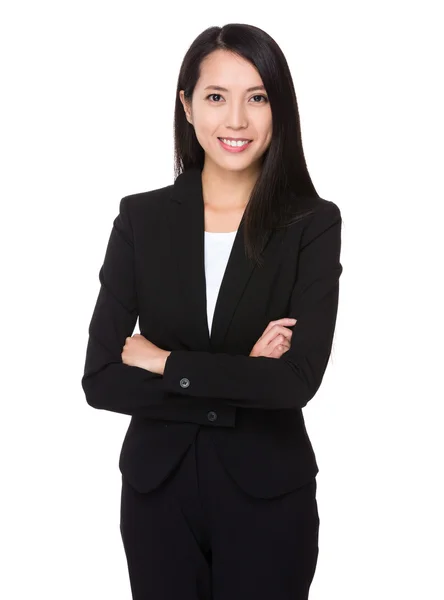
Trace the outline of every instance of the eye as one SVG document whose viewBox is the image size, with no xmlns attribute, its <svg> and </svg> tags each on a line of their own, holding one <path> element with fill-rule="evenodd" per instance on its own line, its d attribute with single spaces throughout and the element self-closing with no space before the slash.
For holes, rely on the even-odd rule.
<svg viewBox="0 0 444 600">
<path fill-rule="evenodd" d="M 263 103 L 268 102 L 268 98 L 266 96 L 262 95 L 256 95 L 252 97 L 255 98 L 263 98 L 264 100 L 264 102 L 262 102 Z M 257 103 L 261 103 L 261 102 L 254 102 Z"/>
<path fill-rule="evenodd" d="M 251 98 L 263 98 L 264 102 L 252 102 L 255 103 L 263 103 L 268 102 L 268 98 L 266 96 L 259 94 L 256 95 Z M 213 93 L 209 95 L 208 94 L 207 99 L 208 99 L 215 96 L 220 97 L 222 97 L 221 94 Z M 219 103 L 217 100 L 215 103 Z"/>
<path fill-rule="evenodd" d="M 220 94 L 214 93 L 209 95 L 208 94 L 207 99 L 208 99 L 212 96 L 218 96 L 222 97 Z"/>
</svg>

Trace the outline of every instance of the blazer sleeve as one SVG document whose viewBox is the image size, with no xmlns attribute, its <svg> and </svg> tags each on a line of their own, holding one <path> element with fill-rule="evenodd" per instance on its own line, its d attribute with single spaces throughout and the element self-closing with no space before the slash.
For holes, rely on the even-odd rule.
<svg viewBox="0 0 444 600">
<path fill-rule="evenodd" d="M 83 377 L 81 383 L 87 401 L 92 407 L 132 415 L 149 416 L 149 407 L 161 403 L 165 396 L 162 376 L 135 366 L 130 366 L 122 362 L 121 354 L 126 338 L 132 335 L 138 316 L 138 307 L 135 282 L 134 255 L 132 229 L 127 206 L 129 197 L 121 198 L 118 215 L 114 220 L 103 263 L 99 272 L 100 288 L 89 326 L 89 333 Z"/>
<path fill-rule="evenodd" d="M 289 313 L 285 316 L 296 318 L 289 350 L 278 359 L 266 357 L 254 357 L 225 353 L 214 353 L 199 351 L 172 351 L 166 361 L 163 377 L 165 389 L 179 394 L 223 399 L 230 405 L 237 407 L 265 409 L 279 409 L 302 408 L 313 398 L 321 384 L 331 351 L 337 315 L 339 291 L 339 280 L 342 270 L 340 261 L 342 220 L 340 208 L 329 200 L 327 205 L 314 214 L 303 232 L 299 251 L 297 276 L 291 297 Z"/>
</svg>

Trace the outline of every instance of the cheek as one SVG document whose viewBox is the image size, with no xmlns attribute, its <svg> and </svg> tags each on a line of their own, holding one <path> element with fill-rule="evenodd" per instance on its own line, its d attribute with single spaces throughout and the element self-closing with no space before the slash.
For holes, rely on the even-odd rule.
<svg viewBox="0 0 444 600">
<path fill-rule="evenodd" d="M 263 115 L 256 123 L 256 130 L 260 138 L 267 144 L 271 141 L 272 133 L 272 123 L 271 112 L 270 115 Z"/>
<path fill-rule="evenodd" d="M 198 140 L 202 147 L 207 147 L 210 143 L 216 139 L 218 129 L 219 125 L 212 120 L 207 119 L 205 120 L 199 120 L 195 125 L 195 133 Z"/>
<path fill-rule="evenodd" d="M 270 123 L 269 123 L 267 128 L 265 131 L 265 135 L 266 143 L 267 147 L 270 143 L 272 138 L 272 123 L 270 119 Z"/>
<path fill-rule="evenodd" d="M 272 119 L 271 112 L 268 119 L 267 118 L 266 130 L 268 131 L 268 135 L 271 140 L 272 130 Z"/>
</svg>

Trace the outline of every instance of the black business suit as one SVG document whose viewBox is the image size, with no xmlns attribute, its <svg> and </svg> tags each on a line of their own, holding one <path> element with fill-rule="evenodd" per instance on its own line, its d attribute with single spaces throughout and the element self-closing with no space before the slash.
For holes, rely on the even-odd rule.
<svg viewBox="0 0 444 600">
<path fill-rule="evenodd" d="M 204 262 L 204 210 L 200 169 L 191 169 L 181 174 L 171 186 L 122 198 L 99 275 L 101 286 L 91 322 L 82 384 L 88 403 L 93 407 L 132 415 L 118 463 L 124 479 L 138 494 L 157 491 L 190 452 L 199 431 L 205 431 L 205 439 L 232 480 L 246 494 L 255 499 L 271 499 L 313 484 L 318 468 L 301 410 L 319 389 L 330 355 L 337 313 L 340 273 L 341 215 L 336 203 L 322 199 L 301 199 L 301 204 L 314 211 L 289 227 L 272 231 L 262 255 L 264 265 L 254 267 L 243 254 L 243 221 L 239 227 L 218 296 L 210 336 L 207 321 Z M 138 316 L 141 334 L 161 348 L 172 351 L 167 360 L 163 376 L 121 363 L 121 353 L 126 337 L 132 335 Z M 252 348 L 270 321 L 285 317 L 296 317 L 290 348 L 280 359 L 248 356 Z"/>
</svg>

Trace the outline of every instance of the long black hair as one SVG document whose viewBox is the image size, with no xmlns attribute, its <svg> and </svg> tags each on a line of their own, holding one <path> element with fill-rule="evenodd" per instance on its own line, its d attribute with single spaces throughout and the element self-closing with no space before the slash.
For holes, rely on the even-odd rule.
<svg viewBox="0 0 444 600">
<path fill-rule="evenodd" d="M 200 75 L 200 66 L 203 59 L 215 50 L 226 50 L 241 56 L 254 66 L 261 77 L 267 93 L 272 113 L 272 139 L 262 158 L 262 166 L 243 216 L 246 256 L 259 262 L 263 244 L 272 229 L 285 226 L 312 212 L 306 199 L 319 198 L 308 172 L 302 145 L 300 120 L 296 96 L 292 78 L 285 56 L 273 38 L 259 28 L 246 24 L 231 23 L 220 27 L 215 26 L 205 29 L 192 43 L 185 55 L 180 69 L 177 86 L 174 120 L 174 167 L 175 177 L 187 169 L 197 167 L 202 170 L 204 165 L 204 151 L 197 139 L 193 125 L 188 122 L 179 95 L 180 90 L 184 90 L 185 99 L 191 103 L 193 92 Z"/>
</svg>

